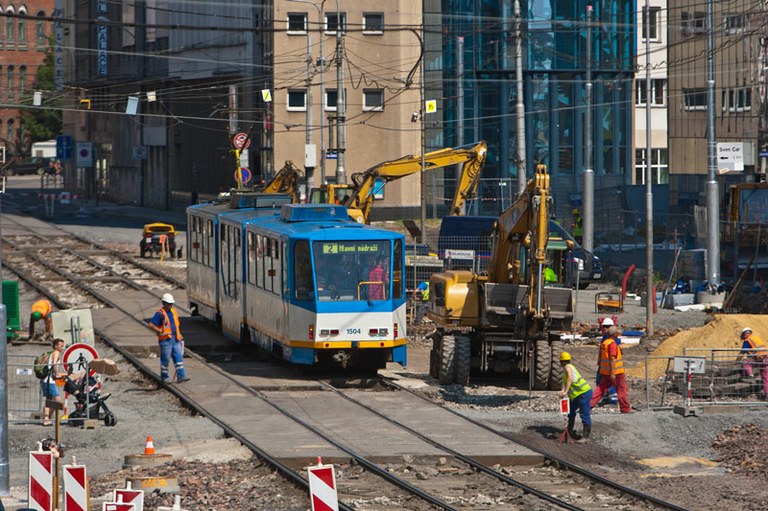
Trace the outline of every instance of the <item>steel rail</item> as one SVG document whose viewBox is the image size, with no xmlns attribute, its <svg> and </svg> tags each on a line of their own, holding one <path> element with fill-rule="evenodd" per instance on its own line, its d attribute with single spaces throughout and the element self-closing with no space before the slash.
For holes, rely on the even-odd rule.
<svg viewBox="0 0 768 511">
<path fill-rule="evenodd" d="M 541 491 L 520 481 L 514 479 L 490 468 L 484 464 L 449 447 L 437 441 L 432 439 L 410 427 L 378 411 L 369 405 L 364 403 L 349 396 L 341 390 L 326 382 L 320 380 L 320 384 L 327 388 L 332 392 L 393 424 L 406 431 L 412 434 L 423 441 L 449 453 L 456 458 L 472 467 L 505 483 L 518 488 L 524 492 L 535 496 L 559 507 L 573 511 L 583 511 L 583 509 Z"/>
<path fill-rule="evenodd" d="M 639 499 L 647 501 L 664 508 L 674 511 L 690 511 L 689 509 L 613 481 L 603 476 L 536 448 L 526 445 L 525 447 L 541 455 L 547 460 L 557 465 L 565 467 L 573 472 L 596 481 L 607 486 L 633 496 Z M 477 420 L 472 418 L 441 404 L 437 403 L 422 395 L 397 383 L 390 380 L 382 380 L 385 384 L 407 392 L 425 401 L 441 408 L 488 431 L 508 440 L 518 443 L 513 437 Z"/>
</svg>

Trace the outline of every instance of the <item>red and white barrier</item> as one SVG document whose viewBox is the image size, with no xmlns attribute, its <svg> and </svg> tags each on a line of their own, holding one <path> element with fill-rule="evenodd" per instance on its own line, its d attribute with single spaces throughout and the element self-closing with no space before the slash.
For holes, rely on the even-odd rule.
<svg viewBox="0 0 768 511">
<path fill-rule="evenodd" d="M 28 507 L 37 511 L 53 511 L 53 473 L 54 469 L 53 456 L 52 452 L 45 452 L 40 451 L 29 453 L 29 466 Z"/>
<path fill-rule="evenodd" d="M 86 466 L 80 465 L 65 465 L 63 468 L 63 474 L 62 476 L 64 488 L 64 511 L 85 511 L 89 510 L 89 492 L 87 486 Z"/>
<path fill-rule="evenodd" d="M 337 490 L 335 482 L 335 471 L 333 465 L 322 465 L 320 456 L 318 459 L 318 465 L 308 468 L 308 474 L 310 490 L 311 506 L 312 511 L 339 511 L 338 502 Z"/>
<path fill-rule="evenodd" d="M 102 511 L 135 511 L 134 505 L 129 503 L 103 503 Z"/>
<path fill-rule="evenodd" d="M 128 481 L 126 489 L 115 489 L 113 500 L 118 503 L 128 503 L 134 505 L 134 511 L 143 511 L 144 497 L 144 490 L 135 490 L 131 489 L 131 483 Z"/>
</svg>

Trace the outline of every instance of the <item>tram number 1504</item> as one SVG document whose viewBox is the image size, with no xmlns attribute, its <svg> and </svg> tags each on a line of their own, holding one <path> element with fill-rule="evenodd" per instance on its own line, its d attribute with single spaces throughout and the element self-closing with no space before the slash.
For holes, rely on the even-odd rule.
<svg viewBox="0 0 768 511">
<path fill-rule="evenodd" d="M 347 327 L 346 332 L 348 335 L 352 335 L 361 334 L 361 329 L 359 328 L 348 328 Z"/>
</svg>

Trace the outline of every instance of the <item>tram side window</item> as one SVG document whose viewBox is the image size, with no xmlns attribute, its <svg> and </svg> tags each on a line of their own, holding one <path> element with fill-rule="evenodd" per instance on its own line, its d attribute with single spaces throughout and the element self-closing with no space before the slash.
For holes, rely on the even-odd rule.
<svg viewBox="0 0 768 511">
<path fill-rule="evenodd" d="M 242 276 L 240 266 L 242 263 L 241 259 L 242 255 L 241 245 L 242 241 L 241 232 L 241 228 L 234 228 L 232 236 L 232 253 L 231 262 L 233 269 L 231 277 L 231 287 L 230 292 L 232 297 L 236 298 L 239 293 L 239 287 L 242 282 Z"/>
<path fill-rule="evenodd" d="M 197 262 L 196 239 L 196 226 L 197 218 L 193 216 L 188 216 L 188 226 L 190 226 L 187 238 L 189 245 L 187 249 L 188 258 L 190 261 Z"/>
<path fill-rule="evenodd" d="M 264 289 L 265 283 L 264 273 L 265 255 L 265 239 L 262 235 L 257 235 L 257 247 L 256 262 L 257 282 L 257 286 Z"/>
<path fill-rule="evenodd" d="M 281 252 L 282 270 L 281 275 L 282 281 L 281 292 L 282 296 L 287 297 L 290 295 L 288 273 L 287 242 L 281 242 Z"/>
<path fill-rule="evenodd" d="M 214 245 L 214 236 L 213 221 L 209 219 L 206 222 L 206 226 L 203 243 L 204 245 L 204 259 L 203 263 L 209 267 L 213 267 L 215 259 L 212 255 L 215 249 Z"/>
<path fill-rule="evenodd" d="M 266 289 L 275 293 L 280 293 L 280 279 L 281 273 L 278 241 L 273 239 L 268 239 L 269 255 L 268 261 L 267 261 L 269 270 L 267 276 L 267 284 Z"/>
<path fill-rule="evenodd" d="M 396 239 L 394 247 L 393 274 L 392 283 L 393 281 L 393 288 L 392 295 L 394 299 L 401 299 L 403 295 L 403 268 L 402 270 L 403 253 L 402 240 Z"/>
<path fill-rule="evenodd" d="M 312 271 L 309 244 L 308 240 L 299 240 L 295 242 L 294 251 L 294 278 L 295 298 L 298 300 L 309 300 L 311 297 L 311 292 L 313 288 Z"/>
<path fill-rule="evenodd" d="M 251 232 L 247 232 L 247 247 L 246 245 L 247 252 L 247 282 L 252 285 L 256 285 L 256 256 L 257 252 L 256 241 L 256 235 Z"/>
<path fill-rule="evenodd" d="M 191 217 L 192 223 L 192 238 L 189 252 L 192 260 L 199 263 L 202 261 L 201 255 L 202 251 L 201 244 L 202 232 L 201 234 L 202 228 L 201 219 L 198 217 Z"/>
<path fill-rule="evenodd" d="M 220 249 L 221 271 L 221 281 L 226 295 L 228 295 L 228 275 L 229 271 L 228 262 L 229 261 L 227 240 L 228 238 L 226 229 L 224 226 L 220 226 Z"/>
</svg>

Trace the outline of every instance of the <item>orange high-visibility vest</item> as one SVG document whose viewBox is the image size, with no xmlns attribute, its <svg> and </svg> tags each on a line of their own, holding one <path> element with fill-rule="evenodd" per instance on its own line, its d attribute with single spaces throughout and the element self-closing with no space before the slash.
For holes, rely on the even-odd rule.
<svg viewBox="0 0 768 511">
<path fill-rule="evenodd" d="M 47 300 L 39 300 L 32 305 L 31 311 L 32 313 L 37 312 L 41 313 L 42 320 L 48 317 L 52 310 L 52 304 Z"/>
<path fill-rule="evenodd" d="M 600 374 L 610 376 L 611 372 L 611 362 L 609 352 L 610 343 L 615 343 L 614 339 L 608 336 L 602 343 L 600 347 L 600 361 L 599 370 Z M 615 375 L 624 374 L 623 360 L 620 346 L 616 344 L 617 354 L 615 361 Z"/>
<path fill-rule="evenodd" d="M 167 340 L 172 338 L 172 331 L 171 327 L 170 320 L 167 313 L 163 307 L 159 311 L 163 316 L 162 332 L 158 334 L 158 341 Z M 178 340 L 182 340 L 183 338 L 180 331 L 180 325 L 176 309 L 172 307 L 171 310 L 173 314 L 175 327 Z"/>
<path fill-rule="evenodd" d="M 750 351 L 749 354 L 756 357 L 764 357 L 768 356 L 768 350 L 764 349 L 756 349 L 759 348 L 766 348 L 765 342 L 756 336 L 751 335 L 744 340 L 749 343 L 751 349 L 753 349 L 756 351 Z"/>
</svg>

